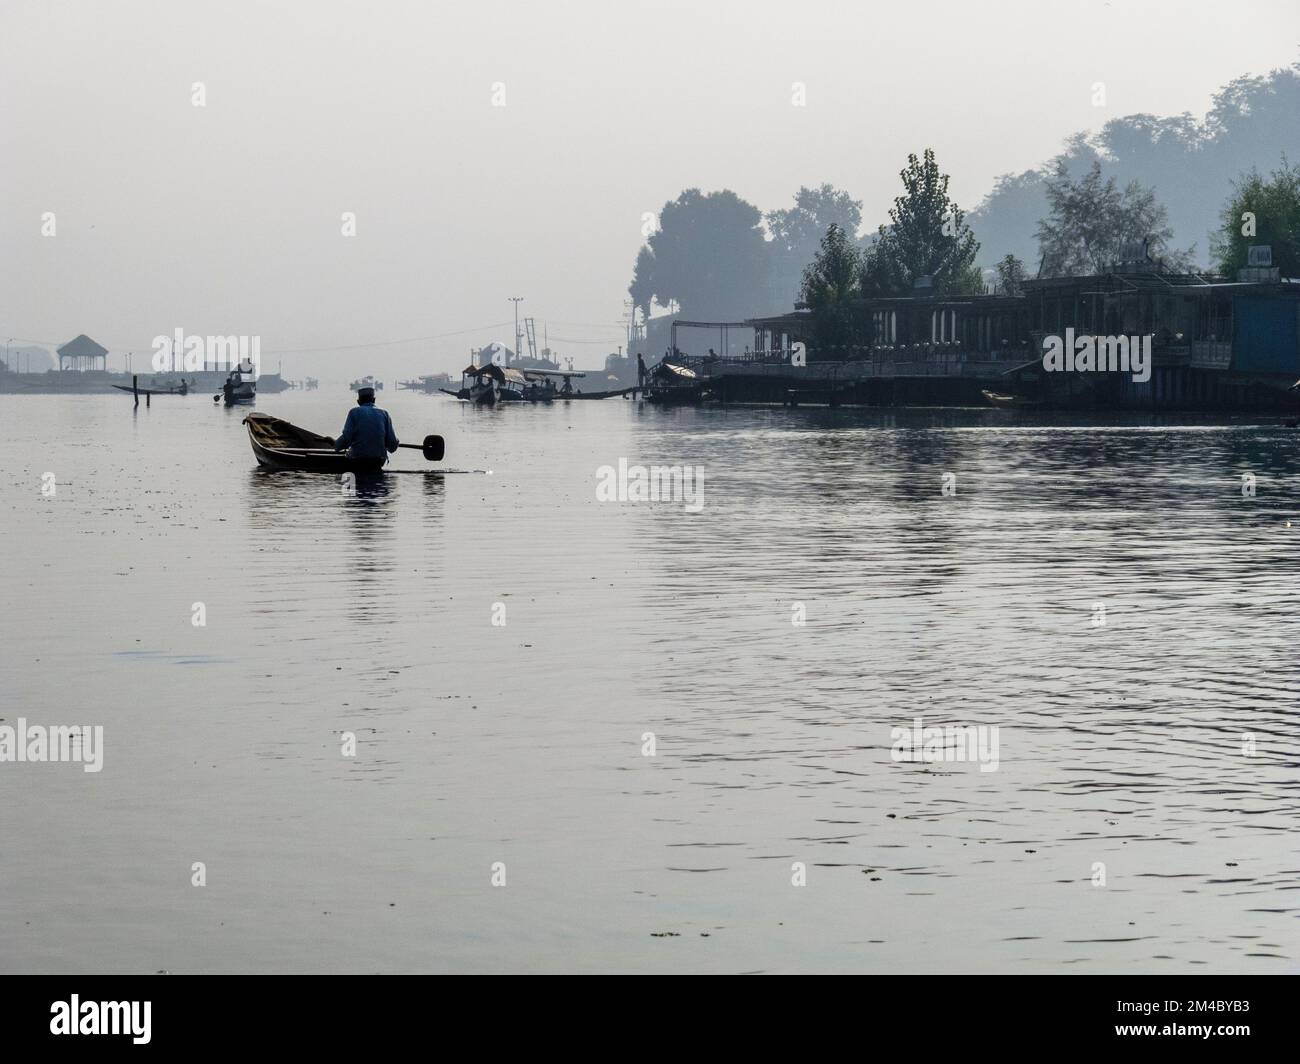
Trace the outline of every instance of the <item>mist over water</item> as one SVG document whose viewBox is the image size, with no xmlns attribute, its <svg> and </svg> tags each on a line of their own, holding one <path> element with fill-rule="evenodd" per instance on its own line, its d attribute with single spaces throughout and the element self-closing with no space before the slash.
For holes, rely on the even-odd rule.
<svg viewBox="0 0 1300 1064">
<path fill-rule="evenodd" d="M 1300 535 L 1300 450 L 1294 433 L 1253 419 L 1033 417 L 995 410 L 656 409 L 620 400 L 479 410 L 436 397 L 380 395 L 404 441 L 445 434 L 448 466 L 492 475 L 390 475 L 348 497 L 332 477 L 258 472 L 239 417 L 202 397 L 163 397 L 134 414 L 127 397 L 0 397 L 10 445 L 2 492 L 0 723 L 103 724 L 104 770 L 61 764 L 0 765 L 0 969 L 7 971 L 211 972 L 390 971 L 1294 971 L 1297 948 L 1297 539 Z M 596 470 L 619 462 L 702 466 L 705 507 L 596 501 Z M 890 729 L 923 723 L 998 726 L 999 767 L 893 762 Z M 257 408 L 336 435 L 351 399 L 343 390 L 263 397 Z M 400 451 L 396 468 L 427 468 L 418 452 Z M 356 757 L 341 756 L 342 732 L 357 734 Z M 807 886 L 791 886 L 793 862 L 807 865 Z M 191 886 L 193 862 L 206 864 L 207 886 Z M 491 886 L 493 862 L 506 864 L 507 886 Z M 56 474 L 57 495 L 41 496 L 44 472 Z M 1242 497 L 1244 472 L 1256 474 L 1256 497 Z"/>
</svg>

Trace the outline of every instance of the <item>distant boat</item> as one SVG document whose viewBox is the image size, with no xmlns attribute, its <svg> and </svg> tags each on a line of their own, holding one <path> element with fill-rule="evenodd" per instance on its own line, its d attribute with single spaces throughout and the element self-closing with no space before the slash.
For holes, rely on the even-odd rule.
<svg viewBox="0 0 1300 1064">
<path fill-rule="evenodd" d="M 577 400 L 598 400 L 627 395 L 638 390 L 637 386 L 631 386 L 626 388 L 605 391 L 591 392 L 574 391 L 570 392 L 562 392 L 556 397 L 564 401 Z"/>
<path fill-rule="evenodd" d="M 182 380 L 178 386 L 170 384 L 163 389 L 156 386 L 139 386 L 116 384 L 110 386 L 128 394 L 139 394 L 148 396 L 157 395 L 174 395 L 185 396 L 189 394 L 190 390 L 188 382 Z"/>
<path fill-rule="evenodd" d="M 399 390 L 421 391 L 427 394 L 432 394 L 441 390 L 446 390 L 453 382 L 451 376 L 446 373 L 424 375 L 414 379 L 398 382 Z"/>
<path fill-rule="evenodd" d="M 526 393 L 529 388 L 529 380 L 518 370 L 495 363 L 490 363 L 483 366 L 471 365 L 464 370 L 461 390 L 454 392 L 445 388 L 441 390 L 458 398 L 478 405 L 493 406 L 498 404 L 527 401 Z"/>
<path fill-rule="evenodd" d="M 260 375 L 257 380 L 257 389 L 265 394 L 277 394 L 297 386 L 283 378 L 282 374 L 278 373 L 265 373 Z"/>
<path fill-rule="evenodd" d="M 490 363 L 482 366 L 472 365 L 464 369 L 462 385 L 459 391 L 444 387 L 438 389 L 459 399 L 482 405 L 519 402 L 548 403 L 558 400 L 598 400 L 626 394 L 638 389 L 630 388 L 584 393 L 573 388 L 572 379 L 585 377 L 585 373 L 578 371 L 541 370 Z M 563 382 L 557 386 L 557 379 Z"/>
<path fill-rule="evenodd" d="M 588 398 L 602 397 L 595 393 L 584 395 L 574 390 L 573 378 L 584 378 L 587 374 L 581 371 L 523 368 L 521 371 L 530 384 L 523 397 L 532 401 L 550 402 L 555 399 Z M 557 377 L 561 383 L 557 386 Z"/>
<path fill-rule="evenodd" d="M 226 406 L 254 404 L 256 397 L 255 367 L 248 360 L 240 362 L 227 378 L 220 393 L 213 399 L 224 398 Z"/>
<path fill-rule="evenodd" d="M 368 375 L 351 382 L 349 386 L 350 390 L 355 391 L 365 387 L 370 387 L 377 391 L 382 390 L 384 386 L 382 381 L 377 380 L 372 376 Z"/>
</svg>

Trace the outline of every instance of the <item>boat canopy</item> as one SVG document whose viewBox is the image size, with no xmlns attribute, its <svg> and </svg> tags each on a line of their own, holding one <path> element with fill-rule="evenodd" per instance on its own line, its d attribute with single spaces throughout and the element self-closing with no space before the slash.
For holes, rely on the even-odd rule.
<svg viewBox="0 0 1300 1064">
<path fill-rule="evenodd" d="M 528 379 L 537 378 L 553 377 L 572 378 L 574 377 L 581 378 L 586 376 L 585 371 L 568 371 L 546 370 L 536 369 L 525 367 L 522 371 Z"/>
<path fill-rule="evenodd" d="M 697 375 L 695 372 L 687 368 L 670 363 L 664 362 L 662 367 L 681 377 L 688 379 L 696 379 Z"/>
<path fill-rule="evenodd" d="M 523 386 L 528 383 L 527 378 L 520 371 L 513 368 L 492 363 L 484 366 L 471 365 L 462 372 L 467 376 L 480 377 L 489 376 L 501 382 Z"/>
</svg>

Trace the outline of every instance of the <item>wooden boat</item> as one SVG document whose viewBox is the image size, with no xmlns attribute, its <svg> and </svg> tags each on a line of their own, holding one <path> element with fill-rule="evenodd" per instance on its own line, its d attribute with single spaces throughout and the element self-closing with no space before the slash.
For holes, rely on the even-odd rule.
<svg viewBox="0 0 1300 1064">
<path fill-rule="evenodd" d="M 991 405 L 1001 408 L 1034 408 L 1042 405 L 1041 400 L 1033 400 L 1014 395 L 996 393 L 988 390 L 982 390 L 981 394 Z"/>
<path fill-rule="evenodd" d="M 648 375 L 643 395 L 648 402 L 659 405 L 693 405 L 701 403 L 709 395 L 706 378 L 702 378 L 692 369 L 663 360 Z"/>
<path fill-rule="evenodd" d="M 188 384 L 182 380 L 180 385 L 161 389 L 154 387 L 141 387 L 137 389 L 129 385 L 113 384 L 112 387 L 128 394 L 136 394 L 148 396 L 157 395 L 176 395 L 185 396 L 189 394 Z"/>
<path fill-rule="evenodd" d="M 244 418 L 253 452 L 259 464 L 268 469 L 340 474 L 347 472 L 376 471 L 373 462 L 359 462 L 351 458 L 344 452 L 336 452 L 330 439 L 265 413 L 253 412 Z"/>
<path fill-rule="evenodd" d="M 388 468 L 374 460 L 357 460 L 335 450 L 331 439 L 267 414 L 258 412 L 247 415 L 243 420 L 248 430 L 251 445 L 260 466 L 270 470 L 338 474 L 350 472 L 375 476 L 382 474 L 450 475 L 455 474 L 491 474 L 490 470 L 449 469 L 445 468 L 412 470 Z M 431 462 L 440 462 L 445 456 L 445 440 L 439 435 L 427 435 L 420 444 L 400 443 L 398 447 L 421 451 L 425 459 Z"/>
<path fill-rule="evenodd" d="M 245 360 L 240 362 L 228 376 L 219 393 L 213 397 L 215 402 L 224 399 L 225 406 L 244 405 L 253 405 L 256 400 L 256 369 L 252 362 Z"/>
<path fill-rule="evenodd" d="M 440 390 L 447 390 L 444 386 L 453 383 L 449 374 L 441 373 L 426 375 L 409 380 L 397 382 L 399 390 L 405 390 L 418 391 L 427 394 L 432 394 Z"/>
<path fill-rule="evenodd" d="M 560 393 L 557 398 L 565 401 L 576 400 L 599 400 L 627 395 L 638 391 L 636 385 L 622 389 L 592 392 L 574 391 L 570 393 Z"/>
<path fill-rule="evenodd" d="M 453 393 L 447 389 L 440 389 L 458 398 L 479 405 L 494 406 L 500 403 L 522 402 L 528 399 L 526 392 L 529 387 L 529 381 L 519 370 L 493 363 L 482 366 L 472 365 L 463 370 L 461 390 Z"/>
</svg>

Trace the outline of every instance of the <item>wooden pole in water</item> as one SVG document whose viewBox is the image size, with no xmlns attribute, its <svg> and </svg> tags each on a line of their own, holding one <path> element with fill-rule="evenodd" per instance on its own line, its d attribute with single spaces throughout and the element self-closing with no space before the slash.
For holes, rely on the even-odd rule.
<svg viewBox="0 0 1300 1064">
<path fill-rule="evenodd" d="M 134 400 L 134 405 L 138 408 L 138 375 L 133 375 L 132 382 L 132 388 Z"/>
</svg>

